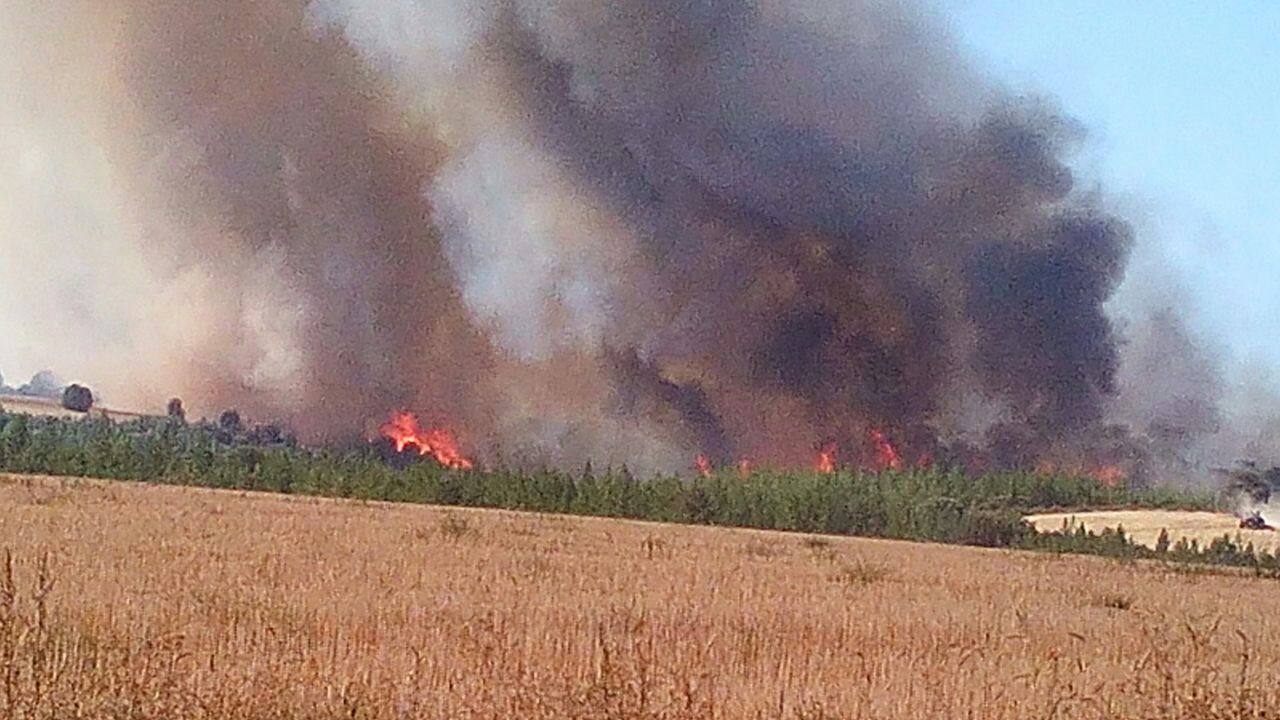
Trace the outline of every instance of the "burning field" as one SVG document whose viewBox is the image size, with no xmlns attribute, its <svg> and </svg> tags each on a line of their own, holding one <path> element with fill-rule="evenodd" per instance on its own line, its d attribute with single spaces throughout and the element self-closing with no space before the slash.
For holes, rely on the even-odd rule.
<svg viewBox="0 0 1280 720">
<path fill-rule="evenodd" d="M 641 474 L 752 467 L 893 469 L 935 464 L 976 470 L 1050 467 L 1114 481 L 1184 479 L 1202 471 L 1208 447 L 1231 453 L 1253 439 L 1239 423 L 1224 440 L 1222 364 L 1187 328 L 1177 302 L 1133 306 L 1125 324 L 1112 315 L 1123 288 L 1145 285 L 1127 273 L 1141 237 L 1071 160 L 1084 132 L 1051 101 L 1013 94 L 972 67 L 941 20 L 910 2 L 728 2 L 231 0 L 210 4 L 117 0 L 98 3 L 8 3 L 0 13 L 0 95 L 26 99 L 0 108 L 0 213 L 4 247 L 35 258 L 48 246 L 93 264 L 95 272 L 31 272 L 22 264 L 0 280 L 33 318 L 21 348 L 57 348 L 69 371 L 134 407 L 160 407 L 173 394 L 207 417 L 233 406 L 257 421 L 287 424 L 308 444 L 355 442 L 416 413 L 418 428 L 390 432 L 445 465 L 627 466 Z"/>
<path fill-rule="evenodd" d="M 1230 575 L 1182 574 L 1162 566 L 943 546 L 496 512 L 346 502 L 157 486 L 9 477 L 0 482 L 0 546 L 15 554 L 9 570 L 0 556 L 0 715 L 10 718 L 253 720 L 272 718 L 615 720 L 809 720 L 834 717 L 1019 719 L 1030 717 L 1191 720 L 1271 718 L 1280 702 L 1280 634 L 1275 582 Z"/>
</svg>

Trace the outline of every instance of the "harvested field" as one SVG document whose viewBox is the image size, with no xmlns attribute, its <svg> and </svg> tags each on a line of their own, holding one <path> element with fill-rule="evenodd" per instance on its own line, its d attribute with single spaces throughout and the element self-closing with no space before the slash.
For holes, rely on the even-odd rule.
<svg viewBox="0 0 1280 720">
<path fill-rule="evenodd" d="M 1184 574 L 1156 565 L 942 546 L 482 511 L 357 503 L 126 484 L 14 477 L 0 482 L 0 545 L 15 552 L 13 579 L 0 582 L 0 665 L 13 669 L 0 681 L 0 716 L 16 718 L 504 718 L 798 718 L 1275 718 L 1280 704 L 1280 583 L 1240 577 Z"/>
<path fill-rule="evenodd" d="M 1137 542 L 1154 548 L 1162 529 L 1167 530 L 1171 542 L 1176 542 L 1181 538 L 1197 540 L 1202 547 L 1227 534 L 1242 546 L 1251 542 L 1258 551 L 1275 552 L 1280 549 L 1280 532 L 1240 529 L 1238 518 L 1226 514 L 1206 512 L 1153 511 L 1136 510 L 1049 514 L 1029 516 L 1027 520 L 1040 532 L 1060 531 L 1065 525 L 1072 528 L 1082 525 L 1089 531 L 1098 532 L 1107 528 L 1121 528 Z"/>
<path fill-rule="evenodd" d="M 92 408 L 88 414 L 64 408 L 59 400 L 46 398 L 4 394 L 0 394 L 0 407 L 9 413 L 23 414 L 41 417 L 48 417 L 70 419 L 79 419 L 90 415 L 107 418 L 116 421 L 124 421 L 147 416 L 140 413 L 97 407 Z"/>
<path fill-rule="evenodd" d="M 41 417 L 49 417 L 79 419 L 87 414 L 63 408 L 60 402 L 52 399 L 11 395 L 0 395 L 0 406 L 8 412 L 24 414 Z"/>
</svg>

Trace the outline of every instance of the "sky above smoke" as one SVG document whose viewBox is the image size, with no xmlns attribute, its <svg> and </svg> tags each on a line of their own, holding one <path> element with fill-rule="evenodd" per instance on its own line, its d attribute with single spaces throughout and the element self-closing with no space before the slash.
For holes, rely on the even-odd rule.
<svg viewBox="0 0 1280 720">
<path fill-rule="evenodd" d="M 197 5 L 160 0 L 58 1 L 0 8 L 0 361 L 11 376 L 47 364 L 119 403 L 151 408 L 178 394 L 198 413 L 234 406 L 258 418 L 286 421 L 312 442 L 359 438 L 399 407 L 449 425 L 483 462 L 626 463 L 645 472 L 685 470 L 696 453 L 718 462 L 807 463 L 817 446 L 835 442 L 852 463 L 874 455 L 873 432 L 886 432 L 911 460 L 937 458 L 1005 465 L 1133 462 L 1151 455 L 1184 459 L 1223 437 L 1222 361 L 1184 325 L 1184 298 L 1169 293 L 1118 320 L 1108 313 L 1134 256 L 1141 270 L 1150 254 L 1114 202 L 1072 167 L 1085 131 L 1053 102 L 1010 93 L 969 63 L 939 15 L 910 3 L 708 2 L 325 0 Z"/>
</svg>

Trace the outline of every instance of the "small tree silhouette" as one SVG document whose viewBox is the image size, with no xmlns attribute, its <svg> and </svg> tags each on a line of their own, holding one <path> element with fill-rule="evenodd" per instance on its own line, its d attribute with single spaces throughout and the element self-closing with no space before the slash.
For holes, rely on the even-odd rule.
<svg viewBox="0 0 1280 720">
<path fill-rule="evenodd" d="M 176 397 L 169 400 L 167 407 L 167 417 L 181 423 L 185 423 L 186 419 L 185 409 L 182 400 Z"/>
<path fill-rule="evenodd" d="M 60 380 L 48 369 L 35 374 L 30 381 L 18 389 L 18 394 L 34 397 L 57 398 L 63 385 Z"/>
<path fill-rule="evenodd" d="M 77 384 L 72 384 L 63 391 L 62 398 L 62 406 L 67 409 L 82 413 L 87 412 L 92 408 L 94 400 L 92 391 L 87 387 Z"/>
<path fill-rule="evenodd" d="M 235 409 L 230 409 L 225 411 L 220 415 L 218 423 L 220 428 L 225 431 L 233 434 L 241 432 L 243 428 L 243 424 L 240 414 Z"/>
</svg>

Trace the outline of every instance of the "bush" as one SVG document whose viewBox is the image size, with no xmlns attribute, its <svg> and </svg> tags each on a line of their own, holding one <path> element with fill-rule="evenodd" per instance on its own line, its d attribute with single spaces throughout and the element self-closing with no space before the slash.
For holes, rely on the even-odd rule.
<svg viewBox="0 0 1280 720">
<path fill-rule="evenodd" d="M 1021 512 L 1007 508 L 980 508 L 969 513 L 967 533 L 958 540 L 965 544 L 987 547 L 1005 547 L 1016 546 L 1026 541 L 1036 531 L 1024 520 Z"/>
<path fill-rule="evenodd" d="M 218 425 L 221 430 L 228 434 L 233 435 L 240 433 L 243 429 L 243 425 L 241 417 L 238 411 L 233 409 L 228 409 L 219 416 Z"/>
<path fill-rule="evenodd" d="M 166 410 L 167 417 L 175 421 L 182 423 L 186 423 L 186 414 L 183 401 L 176 397 L 169 400 Z"/>
<path fill-rule="evenodd" d="M 82 413 L 86 413 L 92 408 L 94 401 L 93 394 L 90 389 L 78 384 L 72 384 L 63 390 L 62 399 L 62 406 L 66 409 Z"/>
</svg>

